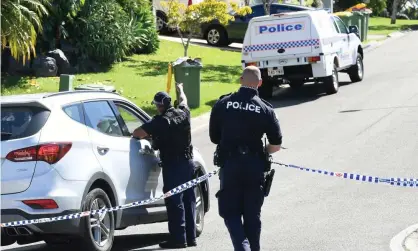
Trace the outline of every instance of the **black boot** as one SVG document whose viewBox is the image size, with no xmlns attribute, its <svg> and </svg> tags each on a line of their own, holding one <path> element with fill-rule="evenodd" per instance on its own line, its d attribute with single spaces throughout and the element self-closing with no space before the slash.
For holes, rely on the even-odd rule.
<svg viewBox="0 0 418 251">
<path fill-rule="evenodd" d="M 159 244 L 160 247 L 164 249 L 178 249 L 185 248 L 187 247 L 186 243 L 179 243 L 171 241 L 165 241 L 167 242 L 163 242 Z"/>
<path fill-rule="evenodd" d="M 189 247 L 193 247 L 197 246 L 197 243 L 195 239 L 193 240 L 188 240 L 187 243 L 188 248 Z"/>
</svg>

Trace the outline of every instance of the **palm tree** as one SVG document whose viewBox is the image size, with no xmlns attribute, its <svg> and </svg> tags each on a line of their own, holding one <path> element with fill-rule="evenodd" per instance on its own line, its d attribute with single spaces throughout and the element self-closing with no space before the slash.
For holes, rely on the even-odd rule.
<svg viewBox="0 0 418 251">
<path fill-rule="evenodd" d="M 41 19 L 43 15 L 48 15 L 47 9 L 46 7 L 50 4 L 48 0 L 1 0 L 1 45 L 2 49 L 6 48 L 10 49 L 11 54 L 16 60 L 23 59 L 23 63 L 25 63 L 26 59 L 30 59 L 32 54 L 36 56 L 35 48 L 37 33 L 42 31 L 42 26 Z"/>
</svg>

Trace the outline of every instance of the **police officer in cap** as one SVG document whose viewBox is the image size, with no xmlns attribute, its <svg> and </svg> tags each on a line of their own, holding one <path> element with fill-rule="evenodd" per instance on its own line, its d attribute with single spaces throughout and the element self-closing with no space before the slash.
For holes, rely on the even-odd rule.
<svg viewBox="0 0 418 251">
<path fill-rule="evenodd" d="M 250 66 L 245 68 L 241 77 L 241 86 L 237 92 L 219 97 L 211 112 L 209 133 L 211 141 L 218 146 L 220 156 L 222 160 L 220 174 L 220 189 L 216 195 L 218 199 L 219 215 L 223 218 L 230 235 L 235 251 L 260 251 L 260 244 L 261 222 L 260 218 L 261 208 L 264 201 L 264 176 L 265 158 L 262 138 L 265 133 L 268 139 L 267 152 L 272 153 L 279 151 L 282 141 L 282 136 L 279 123 L 271 104 L 260 98 L 257 89 L 262 83 L 260 70 L 256 67 Z"/>
<path fill-rule="evenodd" d="M 164 186 L 162 191 L 165 193 L 174 188 L 192 179 L 194 174 L 193 153 L 193 148 L 191 142 L 190 110 L 187 104 L 187 99 L 184 93 L 182 84 L 175 84 L 179 95 L 179 104 L 177 109 L 171 105 L 171 98 L 166 92 L 158 92 L 155 96 L 152 102 L 156 107 L 159 113 L 151 120 L 135 130 L 132 137 L 143 138 L 152 135 L 154 149 L 160 151 L 160 157 L 162 164 Z M 188 246 L 196 246 L 196 236 L 195 213 L 196 198 L 193 189 L 188 189 L 181 193 L 165 199 L 168 217 L 168 226 L 171 238 L 166 242 L 160 244 L 160 248 L 185 248 Z"/>
</svg>

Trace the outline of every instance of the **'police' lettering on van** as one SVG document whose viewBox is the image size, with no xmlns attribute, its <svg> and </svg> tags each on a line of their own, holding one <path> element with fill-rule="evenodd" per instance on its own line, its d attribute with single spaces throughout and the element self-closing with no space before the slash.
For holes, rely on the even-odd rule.
<svg viewBox="0 0 418 251">
<path fill-rule="evenodd" d="M 258 26 L 258 33 L 261 34 L 281 32 L 298 31 L 304 29 L 303 24 L 291 24 L 281 23 L 283 24 L 271 25 L 264 25 Z"/>
</svg>

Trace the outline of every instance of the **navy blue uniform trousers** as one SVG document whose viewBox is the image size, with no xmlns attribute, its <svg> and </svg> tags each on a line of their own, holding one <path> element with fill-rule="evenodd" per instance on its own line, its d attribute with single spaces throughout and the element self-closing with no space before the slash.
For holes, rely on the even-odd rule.
<svg viewBox="0 0 418 251">
<path fill-rule="evenodd" d="M 264 180 L 264 171 L 263 160 L 259 157 L 247 155 L 242 155 L 236 157 L 228 158 L 224 164 L 220 171 L 220 190 L 217 194 L 218 199 L 219 215 L 223 218 L 230 235 L 235 251 L 260 251 L 260 246 L 261 222 L 260 218 L 261 210 L 264 200 L 264 194 L 263 190 Z"/>
<path fill-rule="evenodd" d="M 193 189 L 188 189 L 180 193 L 165 199 L 165 204 L 167 209 L 168 221 L 168 228 L 173 241 L 179 243 L 186 243 L 187 239 L 190 241 L 196 239 L 195 211 L 196 203 L 196 197 Z M 167 163 L 163 163 L 163 180 L 164 184 L 163 191 L 165 193 L 182 184 L 193 179 L 194 171 L 194 165 L 192 160 L 180 159 L 179 160 L 171 161 Z"/>
</svg>

